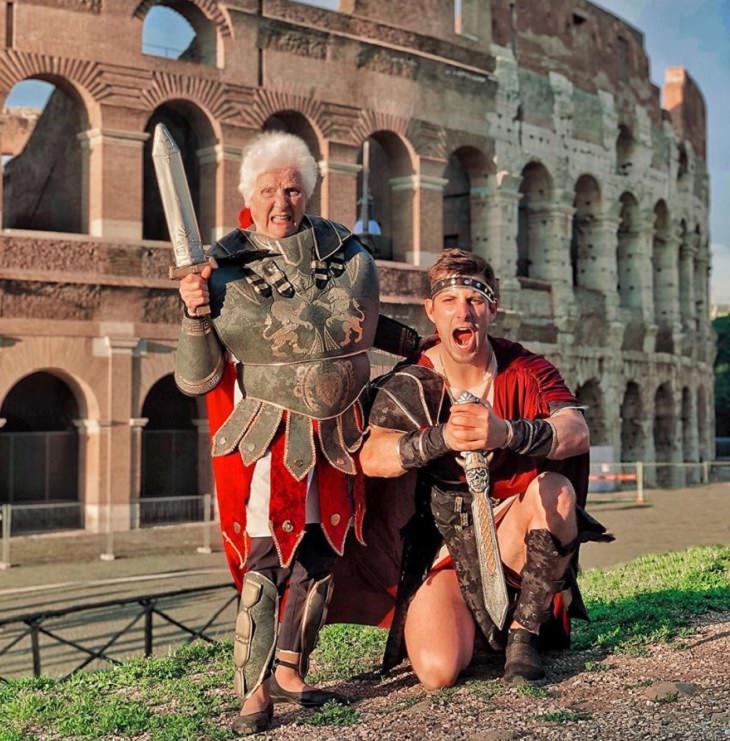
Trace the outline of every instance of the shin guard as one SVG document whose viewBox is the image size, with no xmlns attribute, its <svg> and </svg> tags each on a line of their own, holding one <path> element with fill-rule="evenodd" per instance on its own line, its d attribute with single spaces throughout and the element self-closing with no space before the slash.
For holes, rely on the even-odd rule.
<svg viewBox="0 0 730 741">
<path fill-rule="evenodd" d="M 269 675 L 278 635 L 279 619 L 279 595 L 275 584 L 261 573 L 250 571 L 245 574 L 241 595 L 239 610 L 235 625 L 234 648 L 234 662 L 235 666 L 234 683 L 235 690 L 242 702 L 252 695 Z"/>
</svg>

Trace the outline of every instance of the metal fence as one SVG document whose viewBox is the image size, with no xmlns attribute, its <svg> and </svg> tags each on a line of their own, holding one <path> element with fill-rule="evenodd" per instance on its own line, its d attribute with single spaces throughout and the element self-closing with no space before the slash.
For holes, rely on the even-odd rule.
<svg viewBox="0 0 730 741">
<path fill-rule="evenodd" d="M 74 535 L 74 549 L 77 558 L 98 556 L 105 560 L 113 560 L 117 555 L 126 556 L 185 549 L 202 554 L 211 553 L 213 538 L 217 536 L 218 515 L 215 498 L 210 494 L 186 497 L 155 497 L 135 499 L 127 505 L 127 509 L 116 507 L 113 519 L 103 516 L 100 523 L 97 507 L 92 510 L 79 502 L 65 503 L 13 504 L 8 503 L 0 505 L 0 569 L 29 562 L 40 563 L 44 558 L 44 540 L 32 539 L 27 536 L 52 532 L 61 533 L 66 530 Z"/>
<path fill-rule="evenodd" d="M 639 503 L 646 502 L 646 489 L 672 489 L 690 486 L 730 482 L 730 461 L 715 461 L 672 463 L 648 463 L 639 461 L 631 463 L 596 463 L 590 465 L 589 486 L 589 494 L 594 495 L 634 498 Z"/>
</svg>

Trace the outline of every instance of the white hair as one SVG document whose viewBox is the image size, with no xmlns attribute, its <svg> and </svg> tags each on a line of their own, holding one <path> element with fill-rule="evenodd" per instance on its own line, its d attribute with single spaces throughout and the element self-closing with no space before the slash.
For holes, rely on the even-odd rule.
<svg viewBox="0 0 730 741">
<path fill-rule="evenodd" d="M 299 137 L 292 134 L 276 131 L 262 133 L 244 151 L 241 167 L 239 190 L 247 204 L 253 195 L 258 176 L 266 172 L 288 168 L 296 170 L 301 177 L 305 197 L 308 201 L 316 186 L 318 170 L 315 160 L 305 142 Z"/>
</svg>

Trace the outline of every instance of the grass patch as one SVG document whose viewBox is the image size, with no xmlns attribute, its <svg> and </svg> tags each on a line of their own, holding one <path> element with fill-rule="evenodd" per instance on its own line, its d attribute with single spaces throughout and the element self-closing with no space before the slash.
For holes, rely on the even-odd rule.
<svg viewBox="0 0 730 741">
<path fill-rule="evenodd" d="M 561 723 L 568 723 L 591 719 L 591 714 L 583 711 L 576 711 L 569 709 L 562 709 L 538 715 L 537 719 L 544 722 Z"/>
<path fill-rule="evenodd" d="M 686 635 L 690 619 L 711 610 L 730 610 L 730 546 L 692 548 L 681 552 L 643 556 L 625 565 L 606 571 L 591 570 L 581 575 L 580 582 L 592 622 L 577 624 L 572 645 L 578 650 L 594 647 L 606 650 L 641 654 L 649 644 L 670 640 L 680 634 Z"/>
<path fill-rule="evenodd" d="M 532 698 L 547 698 L 551 695 L 546 688 L 528 684 L 518 686 L 517 690 L 519 694 Z"/>
<path fill-rule="evenodd" d="M 226 725 L 238 707 L 232 691 L 231 642 L 212 644 L 199 643 L 181 648 L 168 657 L 132 660 L 119 667 L 93 673 L 80 673 L 65 682 L 51 679 L 16 680 L 0 685 L 0 741 L 31 741 L 42 738 L 65 739 L 123 739 L 142 738 L 146 741 L 225 741 L 233 738 Z M 589 571 L 581 576 L 581 587 L 593 622 L 576 626 L 574 645 L 577 649 L 595 649 L 594 657 L 613 652 L 645 652 L 650 644 L 690 634 L 690 619 L 709 610 L 730 611 L 730 547 L 705 547 L 677 553 L 642 557 L 624 566 L 606 571 Z M 347 680 L 379 666 L 387 633 L 373 628 L 337 625 L 323 629 L 319 648 L 312 657 L 311 682 Z M 468 680 L 464 685 L 428 696 L 434 705 L 449 704 L 460 690 L 487 700 L 505 690 L 496 680 Z M 356 724 L 360 714 L 349 706 L 325 707 L 302 720 L 309 725 L 344 726 Z M 561 710 L 539 716 L 544 721 L 564 723 L 585 719 L 586 714 L 571 710 Z M 424 698 L 416 694 L 395 704 L 390 712 L 406 708 Z M 524 687 L 517 691 L 535 697 L 544 697 L 544 688 Z M 585 671 L 600 671 L 604 667 L 598 660 L 585 663 Z"/>
<path fill-rule="evenodd" d="M 355 709 L 348 705 L 344 705 L 333 701 L 329 701 L 321 708 L 316 711 L 306 718 L 303 722 L 312 726 L 349 726 L 356 725 L 359 720 L 359 714 Z"/>
<path fill-rule="evenodd" d="M 318 647 L 312 655 L 311 661 L 312 667 L 308 678 L 311 683 L 351 679 L 355 675 L 371 672 L 380 666 L 387 637 L 387 632 L 376 628 L 341 624 L 327 626 L 322 630 Z"/>
<path fill-rule="evenodd" d="M 589 660 L 584 662 L 583 671 L 588 672 L 598 672 L 607 671 L 611 669 L 611 665 L 607 663 L 602 661 L 597 661 Z"/>
</svg>

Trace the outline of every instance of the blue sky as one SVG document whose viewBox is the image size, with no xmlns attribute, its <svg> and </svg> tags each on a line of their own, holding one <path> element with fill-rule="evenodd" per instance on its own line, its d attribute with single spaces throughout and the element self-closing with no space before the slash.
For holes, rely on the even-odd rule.
<svg viewBox="0 0 730 741">
<path fill-rule="evenodd" d="M 730 0 L 599 0 L 598 5 L 626 20 L 644 33 L 646 48 L 650 59 L 652 80 L 661 87 L 665 68 L 672 66 L 685 66 L 704 92 L 708 113 L 709 166 L 711 181 L 711 220 L 710 229 L 713 258 L 712 299 L 714 303 L 730 304 L 730 209 L 727 205 L 730 201 L 730 95 L 726 92 L 730 81 Z M 150 12 L 150 22 L 145 27 L 144 43 L 167 47 L 170 54 L 186 47 L 193 32 L 185 23 L 178 25 L 164 21 L 164 9 L 154 8 Z M 39 105 L 50 89 L 42 83 L 24 83 L 8 101 L 9 105 Z M 307 4 L 336 9 L 339 0 L 305 0 Z"/>
</svg>

